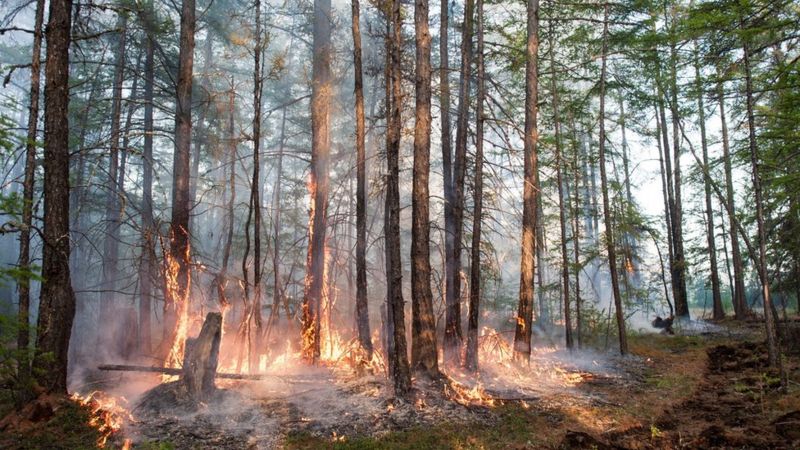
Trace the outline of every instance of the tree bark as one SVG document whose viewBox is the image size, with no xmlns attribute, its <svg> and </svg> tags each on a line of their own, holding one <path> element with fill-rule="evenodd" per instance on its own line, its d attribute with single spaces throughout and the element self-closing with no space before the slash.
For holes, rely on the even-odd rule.
<svg viewBox="0 0 800 450">
<path fill-rule="evenodd" d="M 537 201 L 539 187 L 536 183 L 538 168 L 538 131 L 537 127 L 538 95 L 539 0 L 527 0 L 526 86 L 524 142 L 524 179 L 522 233 L 519 300 L 514 342 L 514 356 L 517 361 L 528 363 L 531 352 L 531 332 L 533 309 L 536 243 Z"/>
<path fill-rule="evenodd" d="M 184 350 L 191 283 L 190 270 L 190 248 L 189 219 L 191 208 L 189 185 L 192 126 L 191 115 L 193 54 L 195 41 L 195 0 L 182 0 L 179 54 L 178 77 L 176 89 L 175 142 L 173 169 L 172 213 L 170 231 L 170 260 L 168 266 L 174 273 L 168 276 L 174 278 L 174 287 L 167 289 L 165 300 L 164 323 L 164 340 L 161 351 L 166 351 L 166 362 L 169 367 L 181 363 Z"/>
<path fill-rule="evenodd" d="M 704 189 L 706 213 L 707 239 L 710 268 L 710 278 L 712 289 L 713 319 L 718 320 L 724 319 L 725 314 L 722 305 L 718 265 L 713 210 L 711 192 L 710 180 L 709 176 L 704 176 Z M 695 44 L 693 59 L 695 75 L 695 85 L 697 92 L 698 118 L 701 136 L 701 143 L 704 165 L 708 168 L 708 147 L 705 122 L 706 118 L 705 113 L 705 107 L 703 95 L 703 83 L 701 78 L 697 47 L 696 41 Z"/>
<path fill-rule="evenodd" d="M 113 321 L 115 311 L 114 304 L 116 300 L 116 281 L 119 276 L 117 267 L 120 233 L 120 206 L 118 186 L 122 103 L 122 94 L 125 68 L 127 15 L 123 13 L 118 15 L 117 26 L 118 31 L 112 91 L 112 101 L 109 162 L 106 190 L 105 221 L 105 229 L 102 280 L 103 291 L 101 295 L 100 316 L 101 330 L 106 331 Z M 113 342 L 109 349 L 112 353 L 118 351 L 117 342 Z M 98 336 L 98 339 L 103 340 L 105 336 Z"/>
<path fill-rule="evenodd" d="M 562 260 L 562 282 L 564 317 L 565 335 L 565 343 L 568 349 L 573 349 L 573 343 L 570 306 L 570 279 L 569 256 L 567 248 L 567 224 L 566 211 L 570 205 L 565 204 L 564 183 L 562 172 L 565 165 L 562 151 L 561 136 L 561 121 L 560 117 L 558 87 L 556 79 L 555 56 L 555 49 L 553 35 L 554 31 L 552 22 L 550 22 L 550 53 L 551 75 L 551 91 L 553 107 L 555 142 L 555 161 L 559 201 L 559 213 L 560 235 L 561 241 L 560 245 Z"/>
<path fill-rule="evenodd" d="M 154 224 L 152 187 L 153 181 L 153 145 L 154 123 L 153 115 L 154 101 L 154 38 L 150 29 L 153 14 L 152 3 L 148 3 L 146 22 L 147 27 L 145 39 L 144 100 L 144 137 L 142 161 L 143 170 L 142 181 L 142 253 L 139 271 L 140 292 L 139 313 L 139 336 L 140 348 L 143 354 L 149 354 L 151 350 L 152 338 L 151 316 L 153 293 L 153 266 L 155 259 L 155 246 L 154 236 L 156 232 Z"/>
<path fill-rule="evenodd" d="M 391 331 L 392 351 L 389 357 L 392 361 L 390 365 L 395 395 L 402 397 L 408 393 L 411 384 L 406 342 L 404 303 L 402 291 L 402 268 L 401 261 L 399 187 L 399 155 L 402 123 L 401 118 L 402 87 L 401 60 L 402 39 L 401 6 L 400 0 L 391 0 L 391 34 L 390 38 L 391 58 L 390 68 L 392 101 L 387 132 L 387 167 L 385 201 L 385 222 L 384 229 L 386 245 L 387 307 L 387 315 Z"/>
<path fill-rule="evenodd" d="M 312 156 L 309 185 L 311 208 L 308 236 L 308 249 L 304 298 L 302 307 L 303 313 L 302 351 L 304 359 L 310 362 L 316 362 L 320 355 L 320 309 L 322 298 L 324 265 L 325 261 L 325 242 L 329 184 L 330 132 L 329 121 L 332 83 L 330 67 L 331 63 L 331 0 L 314 0 L 313 42 L 313 71 L 311 107 L 312 123 Z"/>
<path fill-rule="evenodd" d="M 777 326 L 771 296 L 767 267 L 766 242 L 767 236 L 764 215 L 763 194 L 761 182 L 760 167 L 755 129 L 753 89 L 750 59 L 751 55 L 748 41 L 745 39 L 743 46 L 743 62 L 745 75 L 746 108 L 748 127 L 748 139 L 753 185 L 753 191 L 755 196 L 758 239 L 758 268 L 759 276 L 762 286 L 762 295 L 769 361 L 771 366 L 779 368 L 781 374 L 782 382 L 785 383 L 780 350 L 777 333 Z"/>
<path fill-rule="evenodd" d="M 30 98 L 27 126 L 24 179 L 23 184 L 22 224 L 19 237 L 19 268 L 23 276 L 19 278 L 17 285 L 19 306 L 18 311 L 18 322 L 17 349 L 21 351 L 18 372 L 20 383 L 24 385 L 28 380 L 30 368 L 30 361 L 28 353 L 30 341 L 30 281 L 31 277 L 30 256 L 30 239 L 33 215 L 33 200 L 35 183 L 36 161 L 36 143 L 38 132 L 41 66 L 41 46 L 43 37 L 42 28 L 44 12 L 44 0 L 37 0 L 34 23 L 34 35 L 32 52 Z"/>
<path fill-rule="evenodd" d="M 372 359 L 373 348 L 370 329 L 367 290 L 367 269 L 366 265 L 367 235 L 367 207 L 365 139 L 366 135 L 363 85 L 362 48 L 360 28 L 360 9 L 359 0 L 351 0 L 352 14 L 352 32 L 354 44 L 353 56 L 354 60 L 354 82 L 356 125 L 356 149 L 357 171 L 356 204 L 356 318 L 359 342 L 364 353 L 364 357 L 368 361 Z"/>
<path fill-rule="evenodd" d="M 431 37 L 429 31 L 429 7 L 428 0 L 415 0 L 416 75 L 415 79 L 416 97 L 412 203 L 412 236 L 411 251 L 412 269 L 411 273 L 412 295 L 412 335 L 411 366 L 413 371 L 433 377 L 438 376 L 438 355 L 436 343 L 436 327 L 433 307 L 431 286 L 429 204 L 430 143 L 431 125 Z"/>
<path fill-rule="evenodd" d="M 459 86 L 459 103 L 456 134 L 451 196 L 450 200 L 452 215 L 452 245 L 447 266 L 446 309 L 444 346 L 445 362 L 449 364 L 459 362 L 462 342 L 463 340 L 461 322 L 461 262 L 464 204 L 464 187 L 466 168 L 466 151 L 468 136 L 472 51 L 474 0 L 466 0 L 462 32 L 461 49 L 462 58 L 461 62 Z"/>
<path fill-rule="evenodd" d="M 467 338 L 465 357 L 465 367 L 472 372 L 478 371 L 479 357 L 479 324 L 480 302 L 482 292 L 481 283 L 481 239 L 483 180 L 484 108 L 485 96 L 484 27 L 484 5 L 483 0 L 477 0 L 477 72 L 476 141 L 474 181 L 474 205 L 471 248 L 470 281 Z"/>
<path fill-rule="evenodd" d="M 619 285 L 614 237 L 614 229 L 611 216 L 606 169 L 606 161 L 605 142 L 606 138 L 605 121 L 606 70 L 608 46 L 608 28 L 609 4 L 605 2 L 604 7 L 603 38 L 599 90 L 600 99 L 599 104 L 599 161 L 603 202 L 603 213 L 605 229 L 605 240 L 607 249 L 609 269 L 614 299 L 617 325 L 619 337 L 620 353 L 624 356 L 628 351 L 627 340 L 621 295 Z"/>
<path fill-rule="evenodd" d="M 454 340 L 455 332 L 455 325 L 450 326 L 446 318 L 453 318 L 453 314 L 450 310 L 454 302 L 451 296 L 453 292 L 454 268 L 452 264 L 452 258 L 454 243 L 453 190 L 452 163 L 452 138 L 450 116 L 450 99 L 449 36 L 449 0 L 440 0 L 440 21 L 439 46 L 440 66 L 439 73 L 440 81 L 439 98 L 441 114 L 441 143 L 444 202 L 443 210 L 445 231 L 444 236 L 445 307 L 445 339 Z"/>
<path fill-rule="evenodd" d="M 75 298 L 70 279 L 69 256 L 70 252 L 69 231 L 69 130 L 68 118 L 69 90 L 69 50 L 71 31 L 71 0 L 50 0 L 49 17 L 46 31 L 47 53 L 45 65 L 44 161 L 44 242 L 42 260 L 42 282 L 37 329 L 36 350 L 33 373 L 39 385 L 52 393 L 67 393 L 68 350 L 75 309 Z"/>
<path fill-rule="evenodd" d="M 736 213 L 732 172 L 731 156 L 726 114 L 723 82 L 720 77 L 721 71 L 717 70 L 718 81 L 716 85 L 720 117 L 726 189 L 726 200 L 730 225 L 729 230 L 731 246 L 731 255 L 733 266 L 733 275 L 734 283 L 732 287 L 732 301 L 736 320 L 744 320 L 749 314 L 749 309 L 746 303 L 745 297 L 744 274 L 743 261 L 736 226 Z"/>
</svg>

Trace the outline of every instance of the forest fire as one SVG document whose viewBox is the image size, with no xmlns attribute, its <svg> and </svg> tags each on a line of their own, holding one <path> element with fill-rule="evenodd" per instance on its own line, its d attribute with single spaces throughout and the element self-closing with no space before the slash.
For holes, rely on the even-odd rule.
<svg viewBox="0 0 800 450">
<path fill-rule="evenodd" d="M 101 436 L 95 444 L 99 447 L 104 449 L 109 439 L 120 431 L 126 422 L 133 422 L 134 418 L 128 408 L 127 401 L 124 397 L 120 397 L 116 398 L 110 395 L 100 391 L 93 391 L 85 395 L 75 393 L 71 395 L 72 400 L 85 407 L 89 407 L 91 416 L 89 425 L 97 429 Z M 129 448 L 130 444 L 130 440 L 125 440 L 124 448 Z"/>
</svg>

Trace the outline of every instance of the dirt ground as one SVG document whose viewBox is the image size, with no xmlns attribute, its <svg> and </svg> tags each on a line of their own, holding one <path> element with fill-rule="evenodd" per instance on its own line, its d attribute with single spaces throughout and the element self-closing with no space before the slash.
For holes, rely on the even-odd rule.
<svg viewBox="0 0 800 450">
<path fill-rule="evenodd" d="M 622 357 L 611 354 L 544 349 L 536 354 L 526 377 L 487 363 L 480 376 L 480 383 L 462 373 L 451 373 L 451 380 L 418 381 L 410 399 L 394 399 L 383 376 L 356 376 L 325 367 L 312 370 L 289 368 L 261 382 L 225 382 L 218 398 L 193 410 L 135 408 L 136 400 L 131 397 L 132 417 L 109 440 L 108 447 L 121 447 L 127 440 L 135 448 L 155 449 L 328 448 L 597 448 L 648 449 L 699 448 L 800 448 L 800 345 L 791 337 L 783 345 L 787 374 L 786 391 L 782 391 L 778 372 L 768 367 L 759 324 L 724 323 L 718 326 L 678 330 L 678 335 L 642 334 L 630 337 L 631 355 Z M 0 430 L 0 448 L 38 448 L 31 442 L 55 442 L 41 439 L 43 433 L 59 433 L 57 420 L 35 428 L 40 437 L 32 441 L 12 430 Z M 115 378 L 114 383 L 130 388 L 135 379 L 141 387 L 158 381 L 131 374 Z"/>
</svg>

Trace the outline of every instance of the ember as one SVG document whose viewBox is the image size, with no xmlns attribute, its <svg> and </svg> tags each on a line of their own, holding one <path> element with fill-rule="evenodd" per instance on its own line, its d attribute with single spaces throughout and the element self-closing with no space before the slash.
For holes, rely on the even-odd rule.
<svg viewBox="0 0 800 450">
<path fill-rule="evenodd" d="M 133 422 L 134 418 L 128 408 L 128 401 L 123 397 L 116 398 L 110 395 L 100 391 L 93 391 L 85 395 L 76 393 L 72 394 L 71 399 L 82 405 L 90 408 L 91 414 L 90 425 L 95 428 L 100 432 L 101 436 L 96 443 L 98 447 L 104 448 L 109 438 L 119 433 L 126 422 Z M 129 447 L 131 441 L 127 440 L 124 449 Z"/>
</svg>

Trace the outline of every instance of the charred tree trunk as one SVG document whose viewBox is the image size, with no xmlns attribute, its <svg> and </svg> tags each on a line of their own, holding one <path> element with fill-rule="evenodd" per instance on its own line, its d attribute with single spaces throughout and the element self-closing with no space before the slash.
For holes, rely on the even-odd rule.
<svg viewBox="0 0 800 450">
<path fill-rule="evenodd" d="M 69 235 L 69 132 L 68 115 L 69 93 L 69 50 L 71 30 L 71 0 L 50 0 L 49 17 L 46 31 L 47 53 L 45 65 L 44 161 L 44 242 L 42 260 L 42 282 L 37 328 L 36 351 L 33 373 L 39 385 L 49 392 L 67 394 L 68 349 L 75 310 L 75 296 L 71 285 L 69 262 L 70 246 Z"/>
<path fill-rule="evenodd" d="M 722 304 L 718 266 L 715 233 L 713 208 L 712 204 L 710 180 L 709 176 L 704 176 L 704 189 L 706 213 L 707 238 L 710 267 L 710 276 L 712 288 L 713 317 L 716 321 L 723 319 L 725 315 Z M 701 142 L 703 161 L 704 165 L 708 168 L 708 147 L 705 120 L 706 122 L 703 86 L 700 71 L 697 48 L 695 42 L 694 57 L 695 85 L 697 92 L 698 118 L 701 136 Z"/>
<path fill-rule="evenodd" d="M 667 233 L 668 253 L 671 271 L 673 262 L 672 227 L 670 194 L 669 194 L 671 183 L 667 177 L 668 170 L 666 168 L 669 160 L 665 158 L 663 148 L 661 143 L 662 129 L 662 121 L 659 112 L 663 112 L 663 109 L 656 108 L 655 114 L 656 124 L 656 141 L 659 155 L 660 175 L 661 180 L 664 205 L 665 225 Z M 665 300 L 667 301 L 670 311 L 670 316 L 674 317 L 674 311 L 673 304 L 670 300 L 667 292 L 665 292 Z M 673 299 L 674 297 L 674 284 L 672 287 Z"/>
<path fill-rule="evenodd" d="M 582 316 L 580 282 L 581 267 L 580 256 L 580 191 L 579 146 L 576 141 L 574 145 L 573 162 L 574 192 L 574 203 L 572 215 L 572 225 L 573 229 L 572 233 L 574 262 L 575 292 L 575 302 L 576 324 L 575 329 L 578 348 L 582 348 Z M 574 119 L 570 113 L 572 132 L 575 133 Z"/>
<path fill-rule="evenodd" d="M 461 322 L 461 261 L 464 203 L 464 185 L 466 169 L 466 151 L 468 136 L 472 50 L 474 0 L 466 0 L 462 32 L 461 51 L 462 58 L 461 62 L 459 88 L 459 99 L 451 195 L 450 199 L 452 219 L 452 228 L 448 234 L 452 241 L 451 252 L 447 254 L 446 308 L 444 350 L 446 364 L 457 364 L 460 359 L 461 345 L 463 340 Z"/>
<path fill-rule="evenodd" d="M 746 303 L 745 297 L 744 274 L 743 261 L 736 226 L 736 213 L 733 184 L 731 156 L 726 114 L 723 81 L 719 78 L 721 73 L 718 69 L 717 73 L 718 79 L 716 87 L 719 106 L 723 152 L 723 159 L 725 175 L 727 208 L 729 212 L 729 230 L 731 246 L 731 255 L 733 266 L 732 302 L 736 320 L 744 320 L 749 314 L 749 309 Z"/>
<path fill-rule="evenodd" d="M 354 80 L 356 127 L 356 144 L 357 176 L 356 199 L 356 315 L 358 338 L 366 360 L 371 360 L 373 350 L 370 329 L 367 291 L 366 244 L 367 234 L 367 207 L 365 139 L 366 135 L 364 104 L 363 79 L 359 0 L 352 0 L 352 30 L 354 45 Z"/>
<path fill-rule="evenodd" d="M 18 372 L 20 384 L 24 386 L 28 380 L 30 368 L 30 361 L 28 353 L 30 338 L 30 282 L 31 278 L 30 255 L 30 242 L 33 214 L 33 200 L 35 183 L 36 161 L 36 143 L 38 132 L 41 66 L 41 51 L 43 35 L 42 30 L 45 0 L 37 0 L 34 23 L 34 35 L 32 52 L 30 98 L 27 127 L 24 177 L 23 186 L 22 221 L 19 238 L 19 269 L 22 274 L 17 284 L 19 305 L 18 312 L 18 322 L 17 349 L 21 351 Z"/>
<path fill-rule="evenodd" d="M 330 112 L 331 92 L 331 4 L 330 0 L 314 0 L 313 46 L 313 72 L 311 105 L 312 125 L 312 156 L 309 186 L 311 201 L 311 209 L 308 236 L 308 249 L 304 298 L 302 307 L 303 311 L 303 330 L 302 334 L 303 356 L 307 361 L 316 362 L 320 354 L 320 309 L 322 297 L 325 256 L 325 243 L 329 182 L 330 136 L 329 116 Z"/>
<path fill-rule="evenodd" d="M 190 199 L 193 210 L 198 205 L 197 190 L 199 183 L 199 169 L 203 146 L 209 146 L 208 141 L 209 133 L 207 132 L 208 126 L 206 123 L 207 114 L 213 100 L 210 90 L 211 88 L 209 76 L 209 72 L 211 68 L 213 56 L 213 32 L 209 28 L 206 33 L 206 38 L 204 44 L 204 52 L 202 72 L 200 83 L 201 89 L 206 97 L 202 101 L 197 122 L 198 126 L 194 128 L 194 134 L 195 144 L 192 149 L 190 181 Z M 190 217 L 190 230 L 194 235 L 199 231 L 196 229 L 194 213 Z"/>
<path fill-rule="evenodd" d="M 261 57 L 263 52 L 262 43 L 261 0 L 255 0 L 255 29 L 253 105 L 254 109 L 253 126 L 253 170 L 251 186 L 251 197 L 252 213 L 254 217 L 253 226 L 254 239 L 253 282 L 253 299 L 251 305 L 251 312 L 256 334 L 256 345 L 251 348 L 251 361 L 256 363 L 262 335 L 261 292 L 262 267 L 261 258 L 261 224 L 262 220 L 260 178 L 261 117 L 262 109 L 263 78 Z"/>
<path fill-rule="evenodd" d="M 605 230 L 605 240 L 607 248 L 609 269 L 613 292 L 620 347 L 620 354 L 625 355 L 628 351 L 627 340 L 621 295 L 619 285 L 613 227 L 607 181 L 605 143 L 606 138 L 605 123 L 606 68 L 607 60 L 609 3 L 604 3 L 603 37 L 599 91 L 600 98 L 599 103 L 599 163 L 601 179 L 601 186 L 603 201 L 603 211 Z"/>
<path fill-rule="evenodd" d="M 283 108 L 282 113 L 280 136 L 280 141 L 276 164 L 276 180 L 274 188 L 272 202 L 274 239 L 273 240 L 273 279 L 274 283 L 273 298 L 273 302 L 270 319 L 270 327 L 276 324 L 279 318 L 279 310 L 283 300 L 283 288 L 281 280 L 280 254 L 281 208 L 281 192 L 283 165 L 283 155 L 285 148 L 286 108 Z M 291 318 L 287 316 L 287 320 Z"/>
<path fill-rule="evenodd" d="M 401 8 L 400 0 L 391 0 L 391 34 L 390 38 L 391 58 L 390 70 L 391 76 L 391 93 L 392 97 L 387 134 L 387 167 L 385 201 L 385 222 L 384 229 L 386 245 L 387 307 L 387 316 L 391 332 L 389 338 L 392 342 L 389 358 L 395 394 L 399 396 L 407 395 L 411 384 L 406 342 L 404 303 L 402 291 L 402 268 L 401 261 L 399 187 L 399 155 L 402 123 L 401 118 L 402 87 L 401 60 L 402 37 Z"/>
<path fill-rule="evenodd" d="M 483 183 L 483 164 L 484 118 L 485 88 L 484 39 L 484 5 L 483 0 L 477 0 L 477 72 L 476 141 L 474 184 L 474 206 L 472 232 L 470 275 L 470 289 L 468 315 L 467 342 L 465 356 L 465 367 L 473 372 L 478 370 L 479 336 L 479 318 L 481 293 L 481 236 Z"/>
<path fill-rule="evenodd" d="M 440 80 L 439 99 L 441 113 L 441 142 L 442 162 L 444 205 L 443 209 L 445 230 L 444 237 L 444 248 L 445 296 L 446 318 L 453 315 L 448 312 L 453 302 L 450 297 L 452 289 L 453 279 L 451 260 L 454 243 L 453 238 L 454 234 L 453 207 L 452 148 L 452 138 L 450 116 L 450 99 L 449 36 L 449 0 L 440 0 L 440 14 L 439 51 L 440 63 L 439 76 Z M 445 332 L 447 335 L 449 326 L 445 325 Z M 452 330 L 451 336 L 455 334 Z"/>
<path fill-rule="evenodd" d="M 411 366 L 414 372 L 434 377 L 438 375 L 438 354 L 436 344 L 436 329 L 430 280 L 431 274 L 429 241 L 430 237 L 429 197 L 430 147 L 431 119 L 431 38 L 428 25 L 429 13 L 428 0 L 415 0 L 416 75 L 415 79 L 416 91 L 412 208 L 411 278 L 412 290 L 412 335 Z"/>
<path fill-rule="evenodd" d="M 550 53 L 551 75 L 551 92 L 553 105 L 555 140 L 555 161 L 559 201 L 559 216 L 562 264 L 562 281 L 565 335 L 565 342 L 568 349 L 573 349 L 573 343 L 570 304 L 570 279 L 569 256 L 567 248 L 567 225 L 566 210 L 570 207 L 565 202 L 563 172 L 565 166 L 561 141 L 561 121 L 560 117 L 558 87 L 556 79 L 555 56 L 555 49 L 553 35 L 554 31 L 551 21 L 550 26 Z"/>
<path fill-rule="evenodd" d="M 536 235 L 538 185 L 536 185 L 538 166 L 538 155 L 537 151 L 538 137 L 537 123 L 538 97 L 539 0 L 527 0 L 526 84 L 524 146 L 524 185 L 519 301 L 514 342 L 515 360 L 528 363 L 531 352 L 531 333 L 534 293 L 534 283 L 536 244 Z"/>
<path fill-rule="evenodd" d="M 187 330 L 187 319 L 191 279 L 190 274 L 190 248 L 189 219 L 191 208 L 189 185 L 192 128 L 191 115 L 193 57 L 195 38 L 195 0 L 182 0 L 178 74 L 176 95 L 175 144 L 173 171 L 172 213 L 170 231 L 170 246 L 168 262 L 168 278 L 174 279 L 172 288 L 166 288 L 164 319 L 164 338 L 162 346 L 167 365 L 180 364 Z"/>
</svg>

